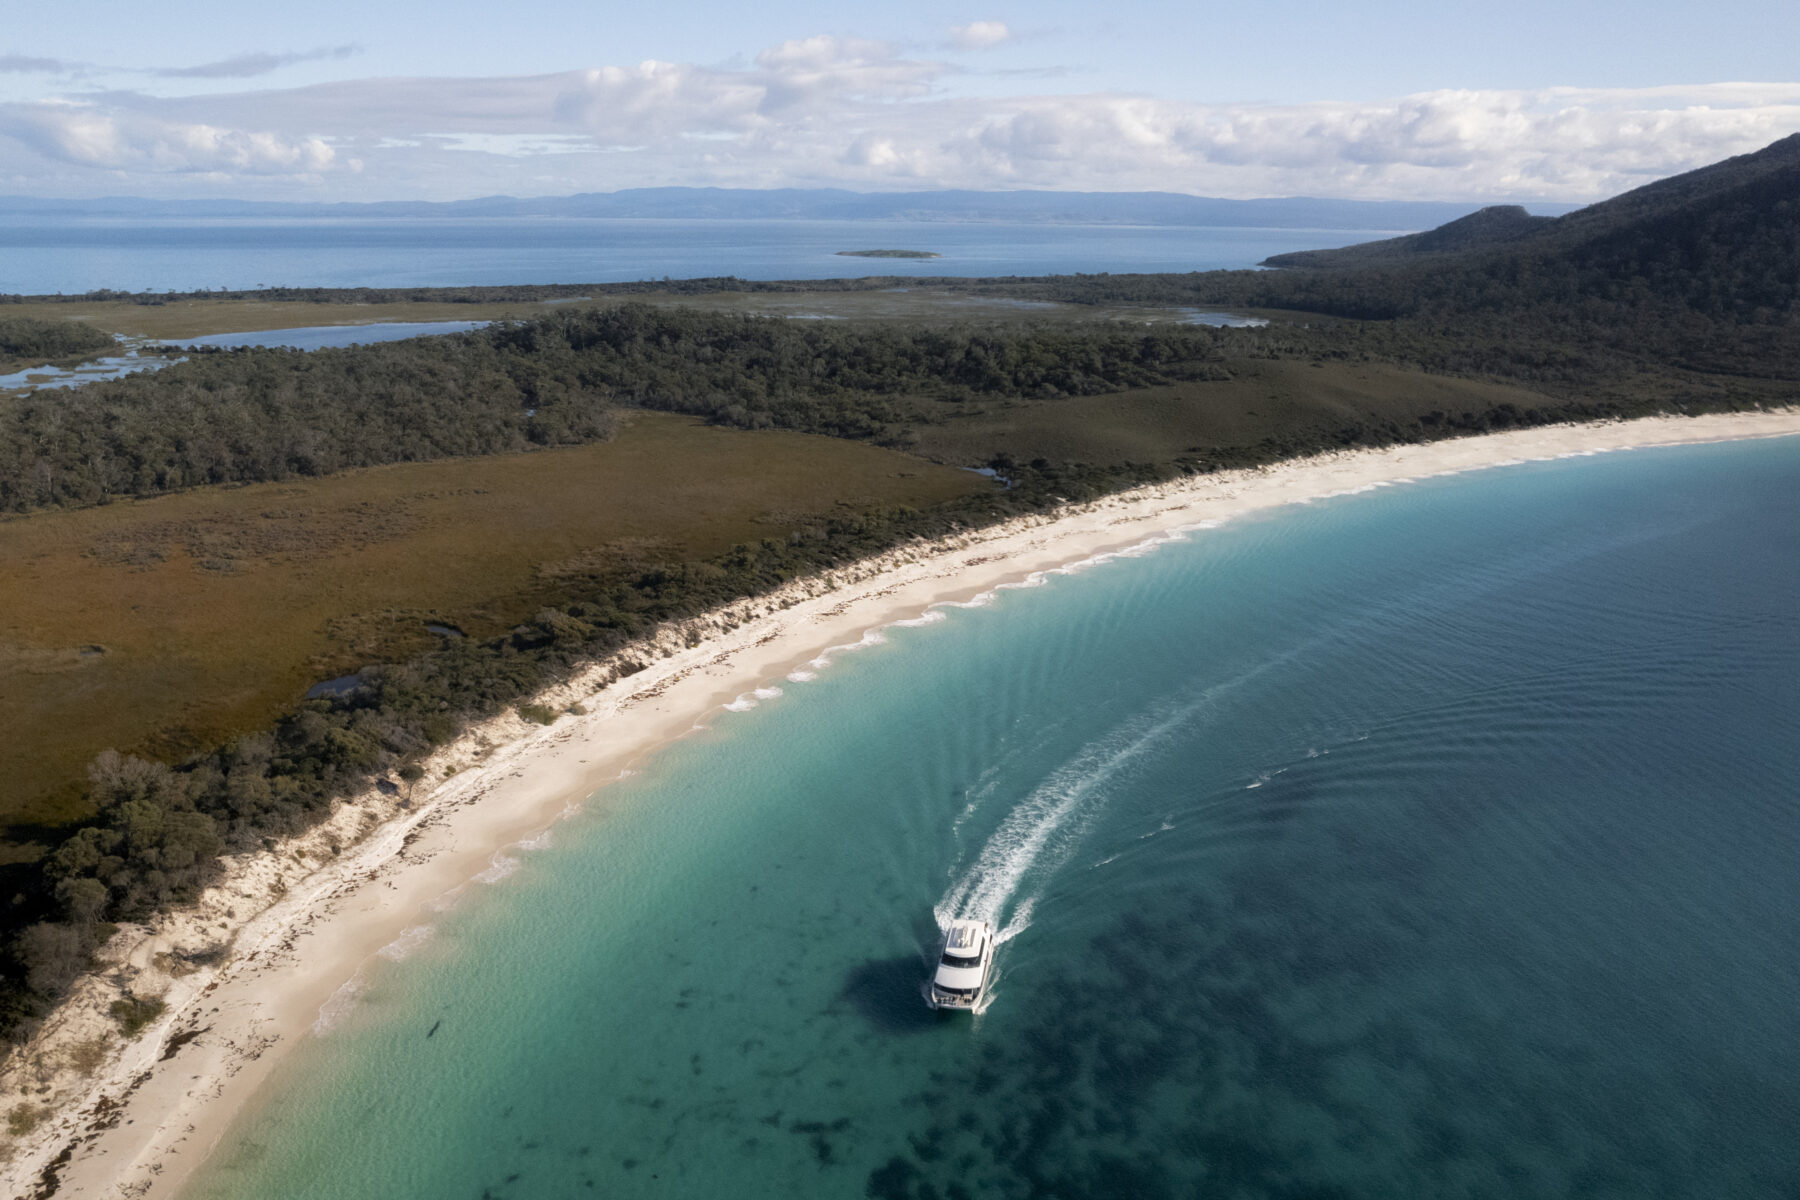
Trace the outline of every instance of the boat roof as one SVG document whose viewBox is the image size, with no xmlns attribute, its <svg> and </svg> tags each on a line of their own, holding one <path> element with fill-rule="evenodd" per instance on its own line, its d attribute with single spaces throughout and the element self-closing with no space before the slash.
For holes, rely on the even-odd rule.
<svg viewBox="0 0 1800 1200">
<path fill-rule="evenodd" d="M 955 921 L 946 932 L 946 949 L 955 950 L 969 950 L 978 948 L 986 929 L 986 923 L 974 920 Z"/>
</svg>

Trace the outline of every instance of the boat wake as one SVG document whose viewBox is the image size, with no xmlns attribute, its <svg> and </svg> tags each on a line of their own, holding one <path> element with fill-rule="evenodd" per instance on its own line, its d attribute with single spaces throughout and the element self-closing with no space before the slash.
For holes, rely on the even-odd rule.
<svg viewBox="0 0 1800 1200">
<path fill-rule="evenodd" d="M 1239 674 L 1135 717 L 1087 746 L 1051 775 L 1007 814 L 970 866 L 956 880 L 933 909 L 940 930 L 959 918 L 985 920 L 997 927 L 996 944 L 1004 944 L 1027 928 L 1052 876 L 1078 848 L 1085 833 L 1122 782 L 1159 755 L 1182 728 L 1206 717 L 1222 699 L 1306 652 L 1318 637 L 1249 666 Z M 999 780 L 985 773 L 969 807 L 956 819 L 957 832 L 995 788 Z"/>
<path fill-rule="evenodd" d="M 940 929 L 961 918 L 988 921 L 997 928 L 996 944 L 1004 944 L 1026 929 L 1049 880 L 1077 848 L 1082 837 L 1119 782 L 1156 753 L 1177 729 L 1194 717 L 1198 704 L 1191 703 L 1172 709 L 1144 715 L 1087 746 L 1015 806 L 985 844 L 973 864 L 959 877 L 933 909 Z"/>
</svg>

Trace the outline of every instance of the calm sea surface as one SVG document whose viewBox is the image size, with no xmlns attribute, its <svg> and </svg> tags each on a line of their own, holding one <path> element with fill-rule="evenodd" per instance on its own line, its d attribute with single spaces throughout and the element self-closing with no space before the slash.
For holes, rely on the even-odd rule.
<svg viewBox="0 0 1800 1200">
<path fill-rule="evenodd" d="M 367 967 L 189 1190 L 193 1198 L 911 1197 L 1791 1197 L 1800 1193 L 1800 604 L 1800 438 L 1531 463 L 1359 494 L 1235 523 L 887 634 L 665 752 L 530 843 Z M 919 996 L 941 917 L 987 915 L 1006 928 L 993 1004 L 977 1018 L 928 1013 Z"/>
<path fill-rule="evenodd" d="M 990 223 L 604 219 L 368 220 L 265 221 L 248 219 L 129 221 L 98 218 L 53 220 L 16 215 L 0 218 L 0 294 L 75 294 L 103 288 L 127 291 L 263 288 L 275 286 L 368 287 L 612 282 L 728 275 L 751 279 L 805 279 L 878 275 L 929 276 L 1035 275 L 1082 272 L 1159 272 L 1251 267 L 1271 254 L 1374 240 L 1398 231 L 1106 226 Z M 840 257 L 838 251 L 875 248 L 924 249 L 943 255 L 934 261 Z"/>
</svg>

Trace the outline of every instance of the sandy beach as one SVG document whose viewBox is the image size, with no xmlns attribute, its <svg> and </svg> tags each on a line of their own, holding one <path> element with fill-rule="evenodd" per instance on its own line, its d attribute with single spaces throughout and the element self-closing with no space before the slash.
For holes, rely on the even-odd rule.
<svg viewBox="0 0 1800 1200">
<path fill-rule="evenodd" d="M 334 1014 L 354 1004 L 363 974 L 398 956 L 447 903 L 480 903 L 479 884 L 503 878 L 514 848 L 664 745 L 756 701 L 756 690 L 805 678 L 894 622 L 919 618 L 935 605 L 979 603 L 1001 588 L 1032 585 L 1049 572 L 1089 568 L 1249 513 L 1442 475 L 1531 461 L 1641 447 L 1800 434 L 1800 410 L 1539 428 L 1373 451 L 1357 451 L 1171 482 L 928 544 L 915 544 L 670 628 L 540 697 L 555 710 L 582 708 L 545 728 L 509 715 L 483 724 L 432 758 L 418 785 L 387 785 L 342 804 L 324 827 L 236 861 L 196 908 L 121 930 L 102 950 L 104 963 L 0 1070 L 0 1109 L 45 1112 L 32 1129 L 15 1137 L 0 1174 L 0 1194 L 11 1196 L 170 1197 L 229 1131 L 284 1053 L 328 1032 Z M 163 1000 L 164 1013 L 132 1042 L 121 1045 L 107 1007 L 126 993 Z"/>
</svg>

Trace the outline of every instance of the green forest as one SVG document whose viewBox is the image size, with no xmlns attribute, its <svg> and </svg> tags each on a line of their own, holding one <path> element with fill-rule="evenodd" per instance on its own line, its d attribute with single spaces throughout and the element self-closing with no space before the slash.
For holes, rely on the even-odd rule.
<svg viewBox="0 0 1800 1200">
<path fill-rule="evenodd" d="M 627 306 L 573 310 L 463 334 L 312 352 L 262 348 L 186 353 L 187 362 L 76 389 L 39 391 L 0 408 L 0 512 L 78 506 L 205 485 L 327 474 L 354 467 L 504 452 L 601 440 L 611 435 L 615 405 L 685 413 L 744 428 L 770 427 L 880 441 L 906 422 L 977 397 L 1090 395 L 1172 381 L 1220 377 L 1222 359 L 1211 330 L 1167 330 L 1144 334 L 1050 331 L 1003 334 L 850 327 Z"/>
<path fill-rule="evenodd" d="M 48 321 L 0 314 L 0 371 L 9 371 L 15 367 L 89 356 L 112 348 L 115 343 L 109 335 L 85 325 L 67 321 Z"/>
</svg>

